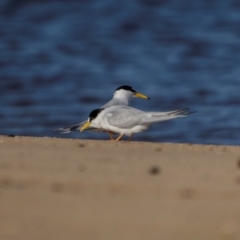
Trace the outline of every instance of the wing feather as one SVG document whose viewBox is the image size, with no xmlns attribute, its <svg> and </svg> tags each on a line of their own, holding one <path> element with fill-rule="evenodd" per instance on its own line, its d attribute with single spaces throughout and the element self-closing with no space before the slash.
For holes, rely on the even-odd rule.
<svg viewBox="0 0 240 240">
<path fill-rule="evenodd" d="M 130 128 L 135 126 L 139 124 L 143 118 L 144 117 L 146 116 L 146 113 L 140 110 L 133 108 L 125 106 L 120 106 L 122 107 L 118 107 L 108 113 L 106 117 L 108 122 L 111 126 L 122 128 Z"/>
<path fill-rule="evenodd" d="M 167 112 L 152 112 L 150 117 L 144 118 L 141 123 L 143 123 L 143 124 L 159 122 L 168 120 L 181 117 L 185 117 L 190 114 L 196 112 L 190 111 L 189 112 L 189 108 L 185 108 L 183 109 Z"/>
</svg>

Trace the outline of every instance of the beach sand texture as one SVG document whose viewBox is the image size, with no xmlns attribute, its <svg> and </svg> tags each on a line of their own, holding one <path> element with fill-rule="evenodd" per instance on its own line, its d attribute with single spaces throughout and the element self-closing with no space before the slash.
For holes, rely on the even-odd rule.
<svg viewBox="0 0 240 240">
<path fill-rule="evenodd" d="M 240 147 L 226 146 L 180 144 L 139 142 L 120 142 L 29 137 L 12 137 L 0 136 L 0 240 L 41 240 L 45 239 L 72 240 L 79 239 L 130 240 L 189 240 L 225 240 L 240 239 Z"/>
</svg>

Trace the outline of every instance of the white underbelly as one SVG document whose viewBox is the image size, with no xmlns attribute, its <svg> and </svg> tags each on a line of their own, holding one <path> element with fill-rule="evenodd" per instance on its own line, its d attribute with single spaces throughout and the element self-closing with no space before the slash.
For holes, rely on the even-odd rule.
<svg viewBox="0 0 240 240">
<path fill-rule="evenodd" d="M 109 128 L 110 131 L 115 132 L 121 134 L 123 134 L 127 136 L 131 136 L 133 134 L 141 132 L 147 129 L 149 127 L 147 126 L 142 125 L 139 125 L 135 126 L 129 129 L 125 128 L 120 128 L 112 126 L 110 127 Z"/>
</svg>

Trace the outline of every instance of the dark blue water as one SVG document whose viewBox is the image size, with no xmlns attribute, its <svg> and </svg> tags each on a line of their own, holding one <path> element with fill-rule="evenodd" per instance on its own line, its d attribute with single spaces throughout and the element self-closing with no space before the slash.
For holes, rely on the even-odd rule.
<svg viewBox="0 0 240 240">
<path fill-rule="evenodd" d="M 144 110 L 157 111 L 167 111 L 188 107 L 198 112 L 188 117 L 153 125 L 148 131 L 135 135 L 134 139 L 140 141 L 205 143 L 239 145 L 240 143 L 240 1 L 236 0 L 209 1 L 205 0 L 124 0 L 120 1 L 114 0 L 50 1 L 6 0 L 0 2 L 0 119 L 1 123 L 0 134 L 78 138 L 109 139 L 106 134 L 86 132 L 61 135 L 51 130 L 60 127 L 64 127 L 83 121 L 88 117 L 89 111 L 99 107 L 111 98 L 114 90 L 125 83 L 152 98 L 148 101 L 134 98 L 133 106 Z"/>
</svg>

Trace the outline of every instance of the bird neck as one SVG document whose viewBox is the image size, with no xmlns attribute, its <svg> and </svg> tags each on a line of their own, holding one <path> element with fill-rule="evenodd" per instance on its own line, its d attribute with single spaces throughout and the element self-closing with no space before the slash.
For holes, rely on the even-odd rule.
<svg viewBox="0 0 240 240">
<path fill-rule="evenodd" d="M 121 103 L 121 105 L 129 105 L 129 104 L 133 97 L 129 94 L 127 94 L 123 92 L 120 91 L 120 92 L 115 93 L 114 98 L 117 102 Z"/>
</svg>

